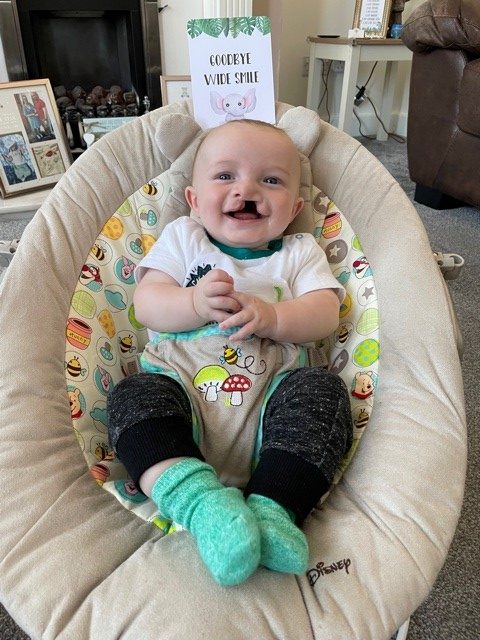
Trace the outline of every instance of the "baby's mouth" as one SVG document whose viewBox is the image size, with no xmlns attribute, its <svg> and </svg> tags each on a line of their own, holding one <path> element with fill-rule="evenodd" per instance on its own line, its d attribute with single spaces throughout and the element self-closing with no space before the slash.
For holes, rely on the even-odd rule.
<svg viewBox="0 0 480 640">
<path fill-rule="evenodd" d="M 227 215 L 234 218 L 238 220 L 250 220 L 262 218 L 260 217 L 262 216 L 258 213 L 256 203 L 253 201 L 245 201 L 243 208 L 235 211 L 228 212 Z"/>
</svg>

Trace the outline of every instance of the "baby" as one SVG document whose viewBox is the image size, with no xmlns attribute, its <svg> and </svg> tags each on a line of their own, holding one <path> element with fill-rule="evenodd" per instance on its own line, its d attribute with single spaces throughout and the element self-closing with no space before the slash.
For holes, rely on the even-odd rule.
<svg viewBox="0 0 480 640">
<path fill-rule="evenodd" d="M 282 235 L 304 205 L 299 193 L 300 157 L 293 143 L 283 130 L 262 122 L 243 120 L 226 123 L 208 132 L 198 149 L 194 164 L 192 184 L 184 193 L 193 217 L 181 217 L 166 226 L 160 238 L 134 272 L 138 283 L 134 296 L 136 318 L 148 327 L 150 340 L 142 357 L 143 372 L 122 380 L 111 393 L 108 404 L 110 442 L 138 487 L 156 503 L 162 515 L 179 523 L 194 535 L 201 557 L 220 585 L 241 584 L 261 565 L 275 571 L 300 574 L 308 567 L 308 544 L 300 525 L 330 486 L 339 462 L 351 446 L 352 426 L 348 393 L 341 379 L 320 366 L 319 350 L 306 346 L 335 332 L 344 291 L 332 274 L 324 254 L 311 234 Z"/>
</svg>

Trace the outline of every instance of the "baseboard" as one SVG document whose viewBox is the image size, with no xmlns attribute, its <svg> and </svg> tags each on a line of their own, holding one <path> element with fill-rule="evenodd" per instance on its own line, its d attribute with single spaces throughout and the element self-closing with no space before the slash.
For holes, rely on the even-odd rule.
<svg viewBox="0 0 480 640">
<path fill-rule="evenodd" d="M 363 134 L 368 136 L 377 134 L 378 127 L 381 126 L 374 113 L 370 112 L 362 112 L 362 107 L 356 109 L 358 117 L 360 118 L 362 124 L 361 126 Z M 390 132 L 394 133 L 406 138 L 407 129 L 408 113 L 392 113 Z M 352 126 L 348 132 L 351 136 L 358 137 L 361 135 L 360 130 L 360 126 L 355 116 L 352 121 Z M 330 123 L 334 126 L 338 127 L 338 113 L 331 114 Z M 327 113 L 319 113 L 323 119 L 327 119 Z"/>
</svg>

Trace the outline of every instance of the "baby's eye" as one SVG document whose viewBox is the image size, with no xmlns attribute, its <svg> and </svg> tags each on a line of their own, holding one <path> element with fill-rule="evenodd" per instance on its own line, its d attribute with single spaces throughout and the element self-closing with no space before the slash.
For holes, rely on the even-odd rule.
<svg viewBox="0 0 480 640">
<path fill-rule="evenodd" d="M 279 184 L 279 182 L 280 182 L 278 178 L 271 176 L 269 176 L 264 179 L 264 181 L 268 184 Z"/>
<path fill-rule="evenodd" d="M 218 180 L 231 180 L 232 178 L 232 174 L 226 173 L 221 173 L 223 174 L 219 174 L 217 177 Z"/>
</svg>

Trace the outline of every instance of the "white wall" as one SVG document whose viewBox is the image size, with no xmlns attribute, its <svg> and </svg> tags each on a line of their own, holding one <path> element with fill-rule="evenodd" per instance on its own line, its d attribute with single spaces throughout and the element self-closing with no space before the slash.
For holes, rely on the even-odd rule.
<svg viewBox="0 0 480 640">
<path fill-rule="evenodd" d="M 316 35 L 316 26 L 312 33 L 312 25 L 318 25 L 320 5 L 319 0 L 304 0 L 297 2 L 290 0 L 284 0 L 282 8 L 282 29 L 280 41 L 280 63 L 279 100 L 294 105 L 305 105 L 308 78 L 302 76 L 304 58 L 309 55 L 309 45 L 306 38 L 310 35 Z"/>
<path fill-rule="evenodd" d="M 0 82 L 8 82 L 8 76 L 5 59 L 3 49 L 1 36 L 0 38 Z"/>
<path fill-rule="evenodd" d="M 188 51 L 188 42 L 186 28 L 189 19 L 196 18 L 211 17 L 212 6 L 217 4 L 213 2 L 204 2 L 204 0 L 157 0 L 158 7 L 168 5 L 159 14 L 160 35 L 161 41 L 162 75 L 190 75 L 190 69 Z M 237 11 L 239 7 L 245 5 L 238 3 L 237 9 L 235 3 L 231 5 L 226 2 L 221 4 L 227 10 Z"/>
<path fill-rule="evenodd" d="M 338 35 L 346 37 L 348 29 L 352 27 L 355 4 L 355 0 L 318 0 L 319 12 L 317 34 L 328 35 Z"/>
<path fill-rule="evenodd" d="M 317 24 L 319 13 L 319 0 L 302 0 L 301 9 L 291 0 L 253 0 L 253 15 L 270 15 L 272 22 L 272 43 L 274 63 L 274 70 L 279 69 L 279 82 L 276 86 L 279 99 L 294 104 L 305 104 L 307 85 L 307 78 L 302 77 L 303 58 L 309 55 L 309 48 L 306 39 L 310 33 L 312 24 Z M 161 40 L 162 70 L 163 75 L 189 75 L 188 43 L 186 33 L 186 24 L 189 18 L 203 17 L 203 0 L 169 0 L 164 2 L 158 1 L 159 5 L 169 4 L 159 15 Z"/>
<path fill-rule="evenodd" d="M 283 0 L 253 0 L 252 5 L 252 15 L 259 16 L 269 16 L 271 21 L 272 64 L 273 68 L 275 96 L 278 100 L 279 88 L 280 60 L 280 41 L 282 29 L 282 8 Z"/>
<path fill-rule="evenodd" d="M 190 71 L 188 53 L 188 44 L 186 26 L 189 19 L 203 17 L 203 0 L 158 0 L 158 6 L 169 5 L 160 12 L 159 16 L 161 47 L 162 67 L 162 75 L 189 75 Z"/>
<path fill-rule="evenodd" d="M 347 35 L 348 29 L 352 27 L 355 4 L 355 0 L 320 0 L 319 9 L 318 33 L 329 34 Z M 399 63 L 398 79 L 393 106 L 393 130 L 401 135 L 406 135 L 410 74 L 411 62 Z M 335 74 L 330 74 L 329 83 L 329 109 L 335 125 L 338 114 L 340 95 L 340 84 L 341 78 Z M 375 133 L 378 122 L 375 117 L 373 109 L 368 101 L 356 109 L 362 121 L 362 132 L 369 134 Z M 367 87 L 367 93 L 378 109 L 380 105 L 383 67 L 379 63 Z M 361 63 L 358 81 L 359 87 L 366 81 L 374 63 Z M 411 12 L 425 0 L 407 0 L 403 16 L 403 22 Z M 359 135 L 359 123 L 354 119 L 354 126 L 350 132 L 353 135 Z M 326 116 L 326 111 L 320 111 L 322 117 Z"/>
<path fill-rule="evenodd" d="M 278 99 L 294 105 L 306 105 L 307 78 L 302 77 L 303 61 L 309 54 L 308 36 L 322 34 L 346 36 L 353 23 L 355 0 L 302 0 L 298 2 L 291 0 L 253 0 L 253 15 L 270 15 L 272 22 L 272 44 L 274 56 L 274 69 L 279 68 L 277 91 Z M 166 75 L 189 75 L 188 44 L 186 34 L 186 24 L 189 18 L 203 17 L 203 0 L 158 0 L 159 5 L 169 4 L 159 15 L 162 49 L 162 72 Z M 410 63 L 400 63 L 397 87 L 393 107 L 394 131 L 405 136 L 408 108 L 408 93 L 410 73 Z M 340 75 L 331 74 L 329 85 L 330 109 L 334 124 L 339 105 Z M 383 67 L 379 63 L 366 91 L 378 108 L 380 104 L 382 72 Z M 369 134 L 375 132 L 377 122 L 369 102 L 359 108 L 358 112 L 364 124 L 362 131 Z M 365 82 L 372 67 L 372 63 L 363 63 L 360 69 L 359 83 Z M 414 8 L 425 0 L 409 0 L 404 13 L 404 20 Z M 359 135 L 358 124 L 355 119 L 355 125 L 350 134 Z M 321 116 L 326 116 L 326 112 L 321 112 Z"/>
</svg>

